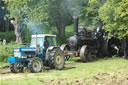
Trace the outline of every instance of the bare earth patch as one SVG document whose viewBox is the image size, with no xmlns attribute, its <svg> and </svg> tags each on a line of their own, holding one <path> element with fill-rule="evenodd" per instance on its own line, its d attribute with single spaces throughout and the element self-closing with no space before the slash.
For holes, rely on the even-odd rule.
<svg viewBox="0 0 128 85">
<path fill-rule="evenodd" d="M 86 78 L 82 80 L 78 79 L 77 78 L 72 80 L 70 79 L 65 78 L 65 79 L 52 80 L 47 83 L 47 85 L 128 85 L 128 74 L 124 73 L 109 74 L 107 73 L 101 73 L 97 74 L 97 75 L 90 78 Z"/>
</svg>

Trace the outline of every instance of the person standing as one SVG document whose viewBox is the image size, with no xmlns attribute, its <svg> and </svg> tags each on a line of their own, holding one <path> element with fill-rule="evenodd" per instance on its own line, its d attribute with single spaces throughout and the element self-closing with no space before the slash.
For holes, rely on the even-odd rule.
<svg viewBox="0 0 128 85">
<path fill-rule="evenodd" d="M 2 45 L 2 40 L 0 38 L 0 45 Z"/>
<path fill-rule="evenodd" d="M 123 40 L 122 44 L 123 52 L 123 58 L 126 59 L 127 57 L 127 52 L 128 46 L 127 41 L 128 41 L 126 36 Z"/>
<path fill-rule="evenodd" d="M 3 39 L 3 45 L 6 45 L 6 41 L 7 40 Z"/>
</svg>

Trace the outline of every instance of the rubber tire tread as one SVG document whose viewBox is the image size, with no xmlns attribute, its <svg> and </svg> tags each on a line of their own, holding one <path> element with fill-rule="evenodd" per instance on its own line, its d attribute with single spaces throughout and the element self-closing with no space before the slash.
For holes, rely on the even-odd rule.
<svg viewBox="0 0 128 85">
<path fill-rule="evenodd" d="M 36 57 L 34 58 L 32 58 L 29 60 L 28 67 L 30 71 L 30 72 L 35 73 L 39 73 L 36 71 L 34 71 L 32 65 L 35 60 L 40 60 L 38 61 L 42 62 L 40 58 Z M 39 72 L 42 72 L 42 65 L 41 63 L 41 67 Z"/>
</svg>

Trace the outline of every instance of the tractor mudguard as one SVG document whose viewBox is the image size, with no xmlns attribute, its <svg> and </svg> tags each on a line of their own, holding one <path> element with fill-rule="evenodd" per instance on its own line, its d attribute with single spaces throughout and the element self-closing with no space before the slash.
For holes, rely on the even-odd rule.
<svg viewBox="0 0 128 85">
<path fill-rule="evenodd" d="M 48 57 L 51 51 L 56 48 L 60 48 L 56 46 L 51 46 L 49 47 L 48 48 L 46 52 L 46 53 L 45 57 L 46 56 L 45 60 L 48 60 Z"/>
<path fill-rule="evenodd" d="M 11 56 L 9 58 L 8 56 L 8 61 L 10 64 L 19 63 L 17 62 L 28 61 L 26 59 L 22 58 L 20 58 Z"/>
</svg>

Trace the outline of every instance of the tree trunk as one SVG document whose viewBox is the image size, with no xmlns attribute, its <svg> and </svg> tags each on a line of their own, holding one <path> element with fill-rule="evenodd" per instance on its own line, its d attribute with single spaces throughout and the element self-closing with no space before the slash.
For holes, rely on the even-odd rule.
<svg viewBox="0 0 128 85">
<path fill-rule="evenodd" d="M 57 25 L 56 26 L 59 34 L 63 41 L 65 38 L 65 25 L 61 24 Z"/>
<path fill-rule="evenodd" d="M 16 39 L 16 43 L 22 43 L 23 41 L 23 35 L 22 26 L 22 22 L 19 20 L 21 19 L 15 18 L 15 22 L 13 23 L 15 30 Z"/>
</svg>

